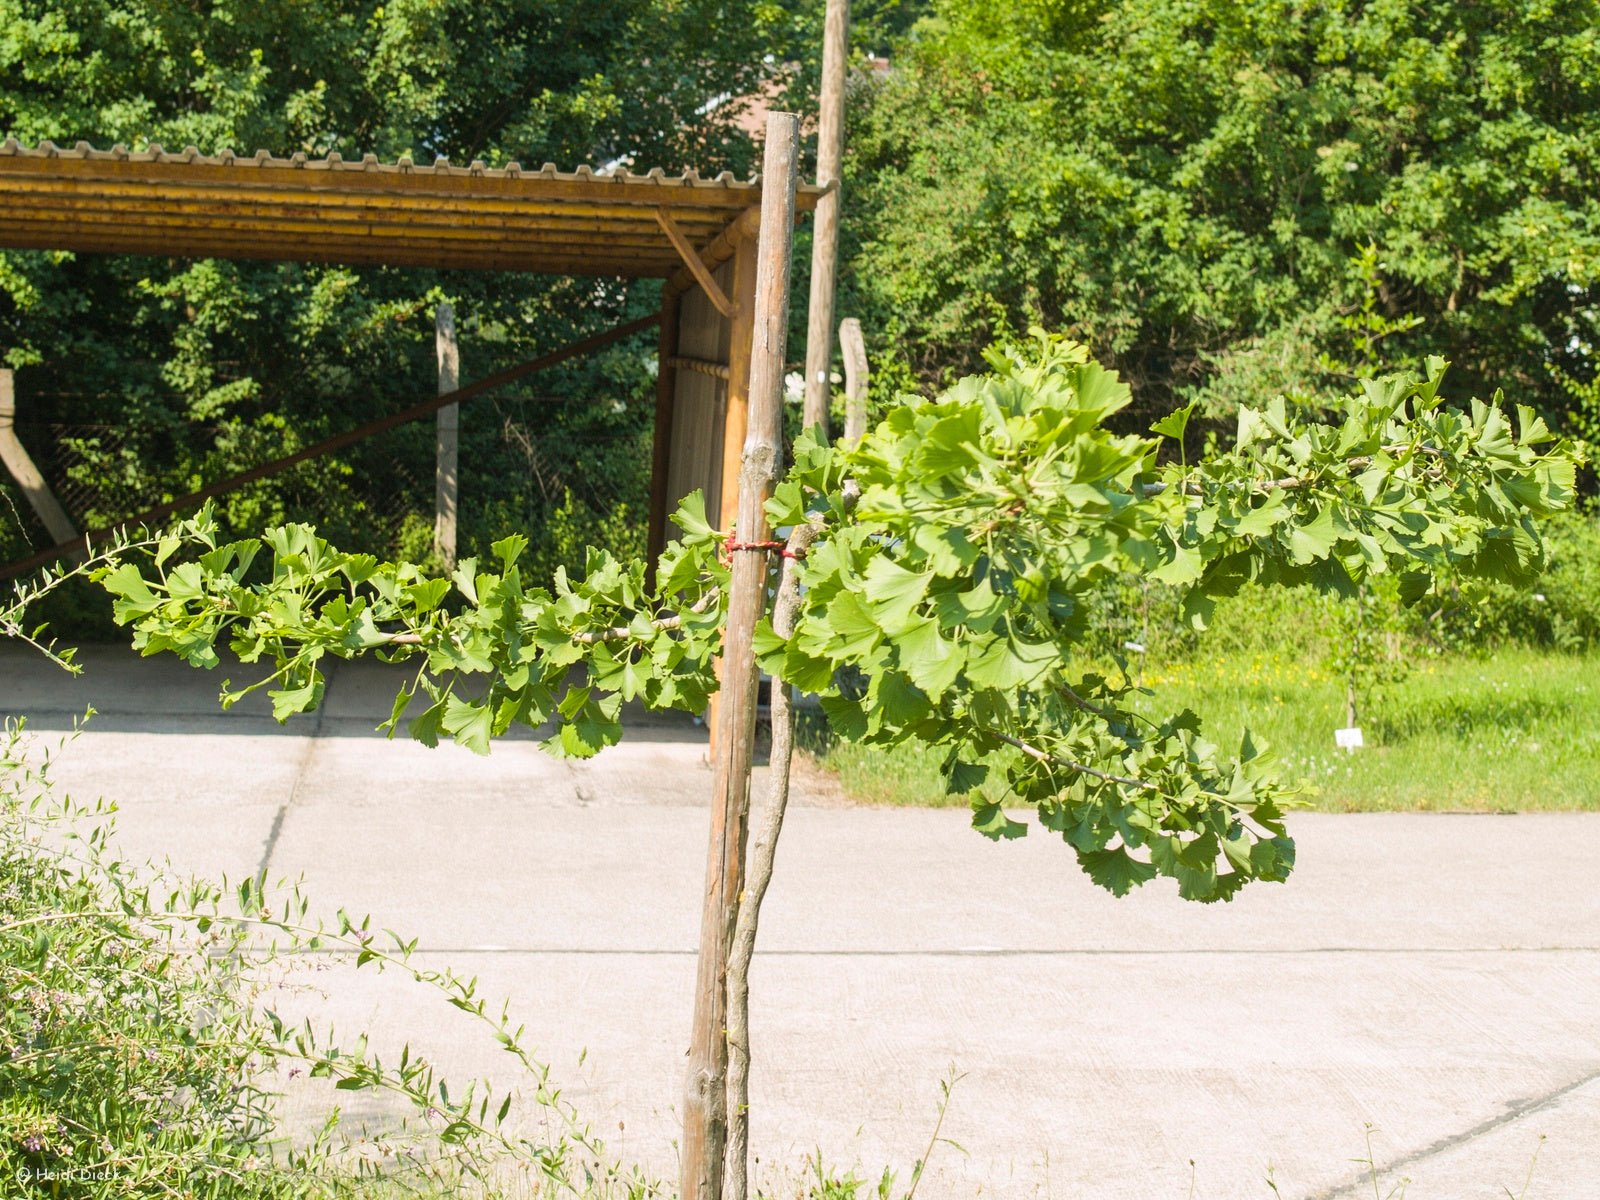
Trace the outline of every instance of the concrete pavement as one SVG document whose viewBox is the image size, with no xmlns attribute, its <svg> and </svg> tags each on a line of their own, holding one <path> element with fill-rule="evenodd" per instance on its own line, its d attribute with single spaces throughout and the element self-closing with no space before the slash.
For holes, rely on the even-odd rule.
<svg viewBox="0 0 1600 1200">
<path fill-rule="evenodd" d="M 919 1197 L 1270 1198 L 1269 1172 L 1284 1200 L 1372 1195 L 1360 1179 L 1368 1124 L 1384 1190 L 1408 1177 L 1408 1200 L 1517 1196 L 1541 1134 L 1547 1135 L 1526 1200 L 1590 1200 L 1600 1186 L 1600 815 L 1296 815 L 1300 868 L 1287 886 L 1255 885 L 1229 906 L 1187 906 L 1158 883 L 1120 902 L 1089 886 L 1062 845 L 1040 831 L 998 846 L 971 832 L 961 811 L 848 808 L 816 780 L 796 800 L 767 907 L 753 984 L 754 1136 L 762 1176 L 794 1191 L 807 1154 L 875 1179 L 886 1165 L 905 1176 L 928 1144 L 946 1071 L 960 1072 L 941 1134 Z M 0 710 L 25 712 L 44 737 L 91 701 L 101 713 L 59 757 L 56 777 L 77 795 L 117 799 L 127 850 L 203 873 L 301 875 L 318 907 L 372 913 L 376 923 L 417 937 L 429 960 L 480 976 L 485 994 L 507 996 L 555 1078 L 616 1153 L 670 1174 L 688 1028 L 709 786 L 702 733 L 685 722 L 655 720 L 590 764 L 550 760 L 528 739 L 503 742 L 488 759 L 373 737 L 394 682 L 377 665 L 339 665 L 322 714 L 279 728 L 254 701 L 224 717 L 214 707 L 217 679 L 170 661 L 138 663 L 121 651 L 91 651 L 78 681 L 9 648 L 0 657 Z M 501 1050 L 398 980 L 320 963 L 316 1013 L 392 1046 L 406 1039 L 452 1069 L 507 1078 Z"/>
</svg>

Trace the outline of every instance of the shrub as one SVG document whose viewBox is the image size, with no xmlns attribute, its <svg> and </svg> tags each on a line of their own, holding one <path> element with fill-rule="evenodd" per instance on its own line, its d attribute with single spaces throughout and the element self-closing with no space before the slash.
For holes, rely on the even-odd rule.
<svg viewBox="0 0 1600 1200">
<path fill-rule="evenodd" d="M 305 899 L 293 891 L 273 907 L 253 880 L 234 890 L 198 881 L 176 882 L 116 858 L 108 806 L 81 807 L 57 794 L 19 725 L 7 724 L 0 741 L 0 1174 L 5 1196 L 184 1197 L 188 1200 L 311 1200 L 380 1196 L 539 1195 L 558 1186 L 576 1195 L 648 1195 L 648 1183 L 599 1166 L 601 1151 L 517 1040 L 518 1031 L 487 1010 L 472 981 L 408 965 L 412 944 L 341 917 L 328 929 L 307 923 Z M 392 1065 L 369 1051 L 364 1036 L 342 1050 L 307 1024 L 291 1027 L 267 1007 L 272 993 L 284 989 L 288 955 L 313 949 L 342 952 L 358 966 L 396 967 L 490 1029 L 533 1075 L 532 1092 L 559 1134 L 545 1144 L 512 1133 L 510 1097 L 490 1094 L 487 1083 L 452 1090 L 408 1050 Z M 334 1107 L 319 1132 L 293 1144 L 280 1124 L 275 1085 L 297 1074 L 329 1081 L 335 1089 L 384 1091 L 415 1114 L 380 1132 L 346 1129 Z"/>
<path fill-rule="evenodd" d="M 1524 644 L 1576 651 L 1600 643 L 1600 518 L 1576 512 L 1563 514 L 1550 521 L 1544 533 L 1549 557 L 1549 570 L 1536 586 L 1523 588 L 1500 584 L 1484 584 L 1456 593 L 1439 615 L 1440 637 L 1453 646 L 1490 647 L 1503 644 Z"/>
<path fill-rule="evenodd" d="M 1514 644 L 1579 652 L 1600 643 L 1600 518 L 1574 511 L 1551 518 L 1542 531 L 1550 561 L 1547 572 L 1535 585 L 1524 587 L 1482 582 L 1446 585 L 1441 595 L 1409 608 L 1402 605 L 1394 589 L 1377 582 L 1363 599 L 1367 623 L 1405 651 L 1476 653 Z M 1325 661 L 1338 654 L 1337 641 L 1349 639 L 1347 601 L 1320 595 L 1309 589 L 1263 588 L 1248 584 L 1235 596 L 1219 601 L 1203 639 L 1207 656 L 1271 652 L 1286 657 Z M 1163 662 L 1188 660 L 1200 652 L 1200 637 L 1182 615 L 1179 590 L 1145 577 L 1125 575 L 1107 585 L 1102 610 L 1108 617 L 1095 631 L 1094 652 L 1105 659 L 1120 654 L 1130 658 L 1130 671 L 1140 655 Z"/>
</svg>

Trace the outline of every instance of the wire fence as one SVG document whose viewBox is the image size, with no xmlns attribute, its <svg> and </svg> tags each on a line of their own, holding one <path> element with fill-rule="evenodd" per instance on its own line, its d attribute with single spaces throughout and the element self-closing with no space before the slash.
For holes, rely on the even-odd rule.
<svg viewBox="0 0 1600 1200">
<path fill-rule="evenodd" d="M 617 402 L 495 394 L 464 406 L 460 415 L 458 555 L 486 552 L 488 543 L 513 531 L 528 534 L 538 569 L 582 566 L 584 546 L 595 543 L 624 556 L 644 553 L 650 456 L 648 415 Z M 267 526 L 291 520 L 312 524 L 342 549 L 425 561 L 431 554 L 435 505 L 435 434 L 432 420 L 422 420 L 375 435 L 337 453 L 303 462 L 219 499 L 220 516 L 235 536 L 248 536 Z M 45 480 L 80 530 L 103 529 L 200 486 L 293 450 L 280 431 L 224 425 L 185 426 L 180 437 L 134 424 L 30 421 L 23 417 L 16 429 Z M 8 479 L 0 487 L 0 525 L 13 527 L 0 546 L 7 560 L 48 548 L 54 543 Z"/>
</svg>

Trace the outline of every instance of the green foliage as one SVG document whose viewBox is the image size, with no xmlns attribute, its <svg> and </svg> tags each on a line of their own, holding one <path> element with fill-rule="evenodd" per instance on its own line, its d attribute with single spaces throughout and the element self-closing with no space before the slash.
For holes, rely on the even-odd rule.
<svg viewBox="0 0 1600 1200">
<path fill-rule="evenodd" d="M 1574 464 L 1562 450 L 1534 450 L 1550 437 L 1536 416 L 1522 409 L 1519 442 L 1500 408 L 1474 402 L 1470 414 L 1444 407 L 1439 391 L 1442 363 L 1426 377 L 1372 381 L 1344 404 L 1341 423 L 1319 424 L 1289 414 L 1282 403 L 1241 411 L 1235 447 L 1196 467 L 1157 466 L 1154 441 L 1110 434 L 1103 423 L 1129 400 L 1128 389 L 1076 347 L 1043 340 L 1031 357 L 992 355 L 993 375 L 964 380 L 935 401 L 906 402 L 846 455 L 802 447 L 794 474 L 774 503 L 774 524 L 798 522 L 815 504 L 825 504 L 832 532 L 805 564 L 806 605 L 794 639 L 767 652 L 766 669 L 811 690 L 847 667 L 869 680 L 863 695 L 821 701 L 841 737 L 887 746 L 910 741 L 943 754 L 948 790 L 964 793 L 999 775 L 999 798 L 1035 806 L 1045 827 L 1063 833 L 1092 877 L 1118 893 L 1158 873 L 1173 876 L 1190 899 L 1223 899 L 1252 877 L 1282 878 L 1293 861 L 1279 818 L 1284 793 L 1267 770 L 1263 748 L 1246 733 L 1231 760 L 1202 738 L 1194 713 L 1147 720 L 1132 713 L 1133 679 L 1075 672 L 1101 584 L 1133 570 L 1181 589 L 1181 606 L 1202 627 L 1217 601 L 1251 581 L 1349 594 L 1365 579 L 1397 569 L 1412 600 L 1447 573 L 1528 582 L 1544 563 L 1533 520 L 1570 504 Z M 991 793 L 978 804 L 974 824 L 995 837 L 1022 832 Z M 841 489 L 847 476 L 861 491 L 853 507 Z"/>
<path fill-rule="evenodd" d="M 353 1200 L 362 1198 L 530 1195 L 542 1182 L 566 1194 L 645 1196 L 653 1191 L 642 1179 L 601 1164 L 602 1150 L 521 1044 L 521 1030 L 488 1006 L 473 980 L 411 962 L 416 943 L 341 913 L 333 924 L 314 923 L 299 892 L 270 896 L 253 880 L 236 887 L 168 877 L 117 858 L 109 807 L 81 807 L 55 795 L 47 758 L 10 722 L 0 734 L 0 1105 L 0 1172 L 7 1197 L 151 1198 L 180 1196 L 202 1200 Z M 519 1135 L 510 1098 L 479 1080 L 452 1089 L 425 1059 L 405 1048 L 394 1061 L 380 1058 L 362 1037 L 343 1038 L 278 1015 L 299 986 L 287 967 L 310 954 L 328 954 L 367 971 L 389 970 L 432 991 L 458 1020 L 476 1022 L 526 1069 L 527 1096 L 547 1120 L 538 1141 Z M 333 1093 L 380 1092 L 412 1115 L 383 1127 L 346 1125 L 332 1104 L 320 1129 L 293 1142 L 284 1127 L 281 1101 L 295 1076 L 326 1081 Z"/>
<path fill-rule="evenodd" d="M 1193 395 L 1221 413 L 1281 392 L 1335 401 L 1350 383 L 1336 362 L 1361 358 L 1349 321 L 1365 304 L 1360 251 L 1374 245 L 1375 315 L 1392 322 L 1418 318 L 1382 341 L 1383 363 L 1416 366 L 1433 350 L 1451 358 L 1469 395 L 1515 379 L 1522 400 L 1550 419 L 1570 408 L 1562 377 L 1581 390 L 1593 383 L 1600 307 L 1600 44 L 1595 0 L 1519 5 L 1304 4 L 1287 0 L 1095 0 L 1091 2 L 944 0 L 896 49 L 892 74 L 855 92 L 846 162 L 844 310 L 863 317 L 875 354 L 938 384 L 976 367 L 991 339 L 1036 323 L 1069 331 L 1135 383 L 1142 415 L 1159 415 Z"/>
<path fill-rule="evenodd" d="M 1521 644 L 1552 647 L 1567 651 L 1580 651 L 1600 645 L 1600 523 L 1594 516 L 1568 512 L 1553 519 L 1543 533 L 1549 565 L 1545 573 L 1533 586 L 1515 586 L 1501 582 L 1480 582 L 1472 586 L 1454 589 L 1442 597 L 1434 629 L 1443 646 L 1473 648 Z"/>
<path fill-rule="evenodd" d="M 429 746 L 446 736 L 480 753 L 513 726 L 555 726 L 543 746 L 554 754 L 586 757 L 621 738 L 620 704 L 637 699 L 651 707 L 699 710 L 715 687 L 710 661 L 720 645 L 721 602 L 727 573 L 716 557 L 717 542 L 695 492 L 674 517 L 687 536 L 669 547 L 659 564 L 654 588 L 646 587 L 644 562 L 623 563 L 607 551 L 590 549 L 581 580 L 558 567 L 552 588 L 526 587 L 518 562 L 529 542 L 520 533 L 493 543 L 491 562 L 463 559 L 449 578 L 430 577 L 415 565 L 337 551 L 306 525 L 279 526 L 257 540 L 221 542 L 209 509 L 155 548 L 149 578 L 131 561 L 96 573 L 114 600 L 115 619 L 134 628 L 134 645 L 144 654 L 172 651 L 199 668 L 221 663 L 215 647 L 225 643 L 244 664 L 270 663 L 269 674 L 240 689 L 223 682 L 222 705 L 265 686 L 279 721 L 321 703 L 323 658 L 375 653 L 386 661 L 415 662 L 417 673 L 397 697 L 386 729 L 392 737 L 409 711 L 408 733 Z M 187 540 L 205 553 L 168 566 Z M 268 550 L 264 579 L 253 573 L 260 550 Z"/>
<path fill-rule="evenodd" d="M 1069 843 L 1092 878 L 1119 895 L 1158 874 L 1175 878 L 1185 898 L 1225 900 L 1251 879 L 1282 880 L 1294 864 L 1281 813 L 1292 792 L 1275 779 L 1264 744 L 1245 733 L 1231 756 L 1206 739 L 1194 712 L 1145 717 L 1129 674 L 1079 670 L 1106 584 L 1134 570 L 1176 588 L 1187 620 L 1202 629 L 1218 601 L 1246 586 L 1310 586 L 1342 596 L 1392 572 L 1411 603 L 1448 577 L 1528 584 L 1545 565 L 1536 521 L 1570 504 L 1575 462 L 1527 408 L 1518 408 L 1516 434 L 1499 404 L 1444 405 L 1441 372 L 1368 381 L 1328 424 L 1289 413 L 1282 402 L 1241 412 L 1234 447 L 1195 466 L 1158 464 L 1158 439 L 1111 433 L 1106 422 L 1130 401 L 1129 388 L 1077 345 L 1039 335 L 1029 351 L 992 352 L 990 375 L 965 379 L 932 401 L 909 396 L 851 451 L 802 438 L 794 467 L 768 506 L 773 527 L 818 527 L 800 577 L 804 596 L 793 637 L 781 639 L 764 620 L 755 635 L 764 669 L 817 695 L 839 736 L 881 746 L 911 743 L 940 757 L 950 793 L 976 793 L 974 826 L 991 837 L 1024 833 L 1003 805 L 1025 804 Z M 447 735 L 481 753 L 512 725 L 552 726 L 544 746 L 556 754 L 589 755 L 618 739 L 621 701 L 697 710 L 712 692 L 728 577 L 697 494 L 676 515 L 684 538 L 667 549 L 648 587 L 643 566 L 592 550 L 582 581 L 558 571 L 553 590 L 525 587 L 517 563 L 525 538 L 496 542 L 493 563 L 464 562 L 450 579 L 334 549 L 303 525 L 273 529 L 257 541 L 219 544 L 207 517 L 186 527 L 206 553 L 178 561 L 179 535 L 158 546 L 148 571 L 130 563 L 98 572 L 143 653 L 176 652 L 197 666 L 216 667 L 218 641 L 268 672 L 245 690 L 268 685 L 279 719 L 320 703 L 322 658 L 367 653 L 420 664 L 387 725 L 391 734 L 419 693 L 425 706 L 407 728 L 427 744 Z M 1160 422 L 1165 437 L 1182 435 L 1182 419 Z M 271 555 L 264 577 L 252 573 L 260 549 Z"/>
<path fill-rule="evenodd" d="M 73 674 L 79 673 L 74 648 L 62 646 L 46 632 L 56 627 L 52 620 L 65 600 L 68 604 L 79 603 L 85 590 L 93 591 L 96 600 L 105 601 L 104 591 L 93 586 L 89 577 L 97 571 L 120 567 L 126 554 L 149 551 L 161 544 L 161 536 L 144 531 L 123 531 L 104 541 L 86 546 L 82 557 L 69 565 L 58 564 L 29 579 L 12 581 L 9 597 L 0 606 L 0 639 L 22 642 L 44 655 L 51 662 Z"/>
<path fill-rule="evenodd" d="M 0 1172 L 23 1195 L 50 1195 L 57 1176 L 77 1195 L 154 1195 L 164 1182 L 199 1196 L 291 1196 L 299 1168 L 272 1169 L 265 1099 L 249 1065 L 262 1047 L 247 995 L 226 955 L 234 939 L 220 938 L 216 956 L 204 937 L 191 948 L 145 925 L 152 898 L 113 863 L 78 878 L 71 857 L 59 859 L 28 841 L 40 829 L 34 811 L 45 787 L 20 758 L 17 734 L 8 728 L 0 796 L 0 991 L 5 997 L 0 1034 Z M 104 862 L 105 843 L 99 837 L 84 844 L 93 868 Z M 85 1171 L 81 1185 L 71 1171 Z"/>
</svg>

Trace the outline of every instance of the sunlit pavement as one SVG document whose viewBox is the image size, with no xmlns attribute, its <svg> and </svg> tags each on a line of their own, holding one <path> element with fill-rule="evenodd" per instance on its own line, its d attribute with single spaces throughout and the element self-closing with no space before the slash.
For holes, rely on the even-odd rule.
<svg viewBox="0 0 1600 1200">
<path fill-rule="evenodd" d="M 761 1179 L 797 1177 L 809 1155 L 875 1180 L 889 1166 L 905 1179 L 935 1130 L 942 1078 L 958 1080 L 919 1196 L 1270 1198 L 1269 1169 L 1284 1200 L 1366 1195 L 1367 1128 L 1384 1191 L 1408 1177 L 1407 1200 L 1517 1196 L 1543 1134 L 1528 1200 L 1600 1197 L 1600 815 L 1296 815 L 1300 867 L 1288 885 L 1254 885 L 1229 906 L 1188 906 L 1159 883 L 1119 902 L 1084 881 L 1066 848 L 1041 830 L 1018 842 L 993 845 L 970 830 L 961 811 L 846 808 L 814 781 L 790 815 L 753 978 L 753 1129 Z M 710 782 L 702 731 L 685 721 L 654 721 L 591 764 L 548 759 L 530 738 L 501 743 L 488 759 L 373 736 L 393 697 L 393 676 L 366 665 L 337 667 L 323 712 L 279 728 L 255 700 L 224 716 L 214 704 L 219 677 L 94 649 L 77 681 L 9 647 L 0 657 L 0 710 L 26 713 L 41 743 L 51 744 L 91 702 L 99 714 L 59 754 L 54 774 L 76 797 L 115 799 L 127 853 L 203 874 L 301 876 L 319 911 L 344 908 L 417 939 L 428 961 L 478 975 L 486 995 L 507 997 L 540 1057 L 613 1153 L 671 1174 L 688 1035 Z M 452 1071 L 512 1081 L 508 1056 L 479 1030 L 398 977 L 321 962 L 301 1003 L 346 1031 L 369 1029 L 378 1045 L 410 1043 Z"/>
</svg>

